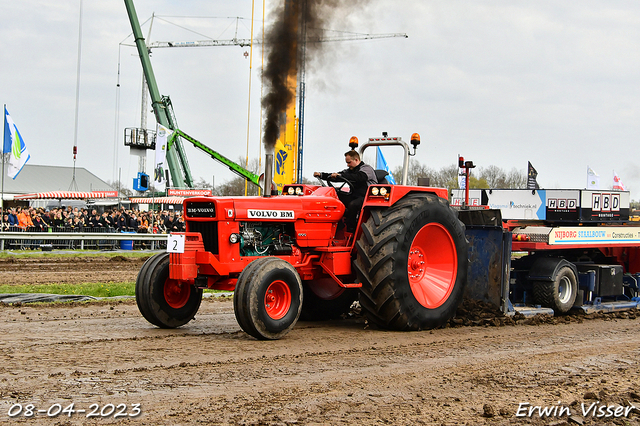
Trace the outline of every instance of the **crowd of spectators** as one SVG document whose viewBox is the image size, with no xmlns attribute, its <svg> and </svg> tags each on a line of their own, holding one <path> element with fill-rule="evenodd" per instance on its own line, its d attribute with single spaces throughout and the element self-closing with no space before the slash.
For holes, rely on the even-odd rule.
<svg viewBox="0 0 640 426">
<path fill-rule="evenodd" d="M 136 209 L 113 208 L 100 212 L 94 208 L 81 208 L 68 206 L 48 209 L 28 207 L 17 207 L 7 208 L 1 212 L 2 218 L 2 231 L 55 232 L 129 232 L 162 234 L 172 232 L 182 232 L 186 229 L 181 211 L 164 210 L 160 211 L 140 211 Z"/>
</svg>

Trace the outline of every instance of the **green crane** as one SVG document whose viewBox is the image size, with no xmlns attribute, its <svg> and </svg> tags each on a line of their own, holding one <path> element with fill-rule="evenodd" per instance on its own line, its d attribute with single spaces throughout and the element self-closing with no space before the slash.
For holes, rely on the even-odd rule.
<svg viewBox="0 0 640 426">
<path fill-rule="evenodd" d="M 216 160 L 227 166 L 232 171 L 251 182 L 259 186 L 259 176 L 251 172 L 190 136 L 178 128 L 171 101 L 169 97 L 160 95 L 150 59 L 148 47 L 146 45 L 135 9 L 133 0 L 124 0 L 144 74 L 156 119 L 159 124 L 173 131 L 167 146 L 167 164 L 174 187 L 193 187 L 193 180 L 181 140 L 183 139 L 191 143 L 197 148 L 206 153 Z M 151 148 L 151 144 L 143 143 L 142 147 Z M 141 129 L 144 133 L 147 129 Z M 132 141 L 133 146 L 137 144 Z"/>
</svg>

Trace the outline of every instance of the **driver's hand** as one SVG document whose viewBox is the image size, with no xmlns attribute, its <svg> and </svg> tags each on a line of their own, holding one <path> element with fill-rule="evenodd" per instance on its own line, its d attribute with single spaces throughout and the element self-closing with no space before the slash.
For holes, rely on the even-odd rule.
<svg viewBox="0 0 640 426">
<path fill-rule="evenodd" d="M 321 173 L 319 172 L 314 172 L 313 176 L 316 177 L 320 177 L 321 175 Z"/>
<path fill-rule="evenodd" d="M 331 176 L 333 178 L 335 178 L 339 176 L 339 173 L 332 173 Z"/>
</svg>

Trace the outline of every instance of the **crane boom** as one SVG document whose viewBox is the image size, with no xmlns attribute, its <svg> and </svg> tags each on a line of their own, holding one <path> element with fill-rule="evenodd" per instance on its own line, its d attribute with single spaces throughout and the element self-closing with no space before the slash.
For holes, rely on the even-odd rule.
<svg viewBox="0 0 640 426">
<path fill-rule="evenodd" d="M 137 50 L 140 58 L 157 122 L 162 125 L 172 130 L 176 130 L 177 127 L 173 116 L 170 102 L 167 97 L 162 97 L 158 89 L 149 54 L 134 6 L 133 0 L 124 0 L 134 37 Z M 193 187 L 193 181 L 180 140 L 178 139 L 175 144 L 176 150 L 167 150 L 167 163 L 174 187 Z"/>
<path fill-rule="evenodd" d="M 251 39 L 239 39 L 235 38 L 226 40 L 216 40 L 212 39 L 195 41 L 156 41 L 149 44 L 148 48 L 191 47 L 208 47 L 231 46 L 237 46 L 244 47 L 252 45 Z M 406 33 L 369 34 L 362 33 L 345 33 L 347 34 L 325 37 L 307 37 L 307 43 L 334 42 L 360 40 L 365 40 L 400 37 L 409 38 Z M 262 40 L 257 38 L 252 40 L 254 45 L 262 45 Z"/>
<path fill-rule="evenodd" d="M 231 160 L 180 130 L 181 129 L 176 129 L 169 138 L 167 145 L 167 149 L 170 149 L 178 138 L 179 137 L 193 144 L 193 146 L 209 155 L 214 159 L 227 166 L 230 170 L 246 180 L 251 182 L 260 187 L 259 180 L 259 176 L 253 173 Z"/>
</svg>

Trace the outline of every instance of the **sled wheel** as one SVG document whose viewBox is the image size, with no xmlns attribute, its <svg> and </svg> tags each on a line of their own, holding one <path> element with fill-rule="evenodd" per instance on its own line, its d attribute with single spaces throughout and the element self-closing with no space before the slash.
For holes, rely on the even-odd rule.
<svg viewBox="0 0 640 426">
<path fill-rule="evenodd" d="M 453 317 L 462 297 L 466 281 L 468 244 L 466 240 L 464 226 L 458 219 L 455 211 L 450 209 L 447 201 L 429 193 L 409 194 L 388 209 L 371 209 L 369 217 L 361 227 L 362 233 L 356 244 L 357 257 L 353 264 L 362 284 L 360 291 L 360 302 L 364 312 L 370 321 L 384 328 L 399 330 L 418 330 L 438 327 Z"/>
<path fill-rule="evenodd" d="M 260 340 L 273 340 L 281 338 L 291 330 L 299 318 L 302 306 L 303 293 L 301 279 L 293 266 L 284 260 L 274 257 L 265 257 L 253 261 L 243 270 L 238 279 L 234 293 L 234 310 L 236 318 L 241 328 L 248 334 Z"/>
<path fill-rule="evenodd" d="M 145 319 L 156 326 L 163 328 L 174 328 L 185 324 L 194 318 L 200 306 L 202 295 L 202 290 L 190 285 L 169 278 L 169 253 L 159 253 L 150 258 L 143 264 L 136 281 L 136 301 L 139 309 Z"/>
<path fill-rule="evenodd" d="M 535 301 L 541 305 L 552 309 L 558 313 L 566 313 L 573 307 L 578 291 L 577 279 L 572 269 L 567 266 L 563 266 L 558 272 L 554 281 L 535 281 L 533 284 L 533 292 Z"/>
<path fill-rule="evenodd" d="M 311 281 L 303 281 L 303 303 L 300 320 L 305 321 L 321 321 L 341 318 L 342 314 L 347 314 L 353 302 L 357 300 L 357 289 L 348 289 L 338 286 L 332 278 L 324 278 L 323 279 Z"/>
</svg>

